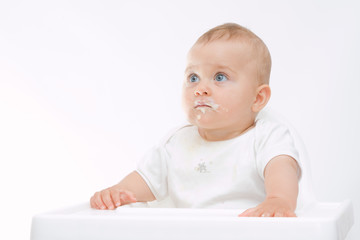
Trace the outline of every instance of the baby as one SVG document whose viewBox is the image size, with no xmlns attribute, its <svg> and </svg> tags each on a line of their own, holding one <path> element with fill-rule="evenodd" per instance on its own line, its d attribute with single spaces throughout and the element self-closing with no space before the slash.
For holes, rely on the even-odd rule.
<svg viewBox="0 0 360 240">
<path fill-rule="evenodd" d="M 122 205 L 137 202 L 145 202 L 170 198 L 176 207 L 197 208 L 228 208 L 247 209 L 238 216 L 245 217 L 294 217 L 297 201 L 300 172 L 297 150 L 287 127 L 276 121 L 258 118 L 258 114 L 267 104 L 271 94 L 269 83 L 271 64 L 270 53 L 261 39 L 249 30 L 237 24 L 229 23 L 215 27 L 201 36 L 189 51 L 183 87 L 183 107 L 190 123 L 175 130 L 168 135 L 141 160 L 136 170 L 124 178 L 120 183 L 94 194 L 90 201 L 91 207 L 98 209 L 114 209 Z"/>
</svg>

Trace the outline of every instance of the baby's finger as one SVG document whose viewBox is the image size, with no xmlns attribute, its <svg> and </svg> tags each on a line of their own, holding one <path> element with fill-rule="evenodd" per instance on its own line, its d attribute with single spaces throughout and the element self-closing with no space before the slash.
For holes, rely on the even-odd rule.
<svg viewBox="0 0 360 240">
<path fill-rule="evenodd" d="M 112 191 L 111 195 L 112 197 L 113 202 L 115 205 L 115 207 L 117 207 L 121 206 L 121 202 L 120 195 L 121 197 L 121 192 L 117 191 Z"/>
<path fill-rule="evenodd" d="M 108 209 L 114 209 L 114 204 L 111 197 L 110 192 L 108 189 L 103 191 L 102 190 L 101 195 L 102 199 L 104 203 Z"/>
<path fill-rule="evenodd" d="M 262 217 L 273 217 L 274 215 L 274 213 L 270 211 L 265 211 L 259 216 Z"/>
<path fill-rule="evenodd" d="M 244 211 L 244 212 L 238 215 L 240 217 L 248 217 L 255 209 L 256 208 L 251 208 Z"/>
<path fill-rule="evenodd" d="M 295 213 L 291 211 L 287 211 L 283 209 L 279 210 L 277 210 L 274 215 L 274 217 L 296 217 L 296 214 Z"/>
<path fill-rule="evenodd" d="M 93 208 L 97 209 L 98 207 L 95 202 L 94 197 L 93 195 L 90 199 L 90 204 L 91 208 Z"/>
<path fill-rule="evenodd" d="M 249 217 L 263 217 L 264 211 L 263 209 L 258 209 L 260 208 L 256 209 L 249 214 Z"/>
<path fill-rule="evenodd" d="M 136 202 L 137 200 L 135 196 L 135 194 L 130 191 L 126 190 L 123 190 L 122 192 L 124 200 L 130 202 Z"/>
<path fill-rule="evenodd" d="M 133 196 L 126 194 L 128 193 L 122 192 L 120 194 L 121 205 L 129 204 L 131 203 L 135 203 L 136 201 Z"/>
<path fill-rule="evenodd" d="M 101 195 L 101 193 L 100 192 L 96 192 L 93 197 L 94 203 L 95 206 L 96 204 L 97 208 L 98 209 L 105 209 L 106 207 L 102 200 Z"/>
<path fill-rule="evenodd" d="M 291 211 L 286 211 L 288 212 L 285 212 L 284 216 L 289 217 L 297 217 L 295 213 Z"/>
<path fill-rule="evenodd" d="M 274 215 L 274 217 L 284 217 L 284 212 L 282 211 L 276 211 Z"/>
</svg>

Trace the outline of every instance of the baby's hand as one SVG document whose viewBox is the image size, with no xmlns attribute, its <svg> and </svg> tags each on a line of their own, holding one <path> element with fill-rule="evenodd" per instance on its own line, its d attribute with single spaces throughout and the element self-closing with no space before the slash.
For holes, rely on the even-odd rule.
<svg viewBox="0 0 360 240">
<path fill-rule="evenodd" d="M 296 215 L 292 209 L 289 205 L 288 202 L 283 199 L 279 198 L 269 198 L 271 199 L 267 199 L 256 207 L 248 209 L 239 215 L 239 217 L 296 217 Z"/>
<path fill-rule="evenodd" d="M 134 194 L 131 192 L 123 189 L 119 189 L 115 184 L 115 186 L 105 189 L 99 192 L 97 192 L 91 197 L 90 202 L 91 207 L 96 209 L 100 209 L 104 210 L 107 209 L 111 210 L 123 205 L 131 203 L 135 203 L 137 201 Z"/>
</svg>

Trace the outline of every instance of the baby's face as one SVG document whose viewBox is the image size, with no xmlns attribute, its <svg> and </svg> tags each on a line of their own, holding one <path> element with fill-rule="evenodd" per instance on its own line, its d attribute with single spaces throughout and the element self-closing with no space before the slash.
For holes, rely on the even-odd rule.
<svg viewBox="0 0 360 240">
<path fill-rule="evenodd" d="M 256 113 L 252 110 L 252 106 L 255 101 L 257 93 L 256 92 L 258 86 L 257 81 L 256 60 L 248 44 L 232 40 L 224 40 L 220 39 L 204 44 L 195 44 L 189 51 L 185 73 L 185 79 L 183 87 L 183 107 L 190 123 L 204 129 L 234 130 L 242 128 L 253 121 Z"/>
</svg>

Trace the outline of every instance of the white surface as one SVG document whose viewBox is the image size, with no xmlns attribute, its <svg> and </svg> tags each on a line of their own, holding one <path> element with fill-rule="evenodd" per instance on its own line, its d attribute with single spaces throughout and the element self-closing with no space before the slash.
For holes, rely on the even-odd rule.
<svg viewBox="0 0 360 240">
<path fill-rule="evenodd" d="M 31 0 L 1 0 L 0 5 L 0 180 L 1 198 L 0 239 L 29 239 L 31 217 L 40 212 L 88 200 L 93 193 L 117 182 L 134 168 L 136 161 L 160 138 L 183 119 L 180 104 L 180 90 L 186 54 L 191 45 L 201 33 L 214 26 L 225 22 L 234 21 L 249 27 L 267 43 L 273 57 L 271 106 L 283 114 L 294 125 L 306 144 L 310 157 L 316 195 L 321 202 L 337 202 L 352 198 L 354 204 L 355 224 L 349 234 L 351 240 L 360 240 L 360 192 L 356 186 L 360 181 L 360 149 L 359 145 L 360 127 L 360 69 L 359 65 L 360 47 L 360 2 L 356 0 L 273 0 L 211 0 L 153 1 L 139 0 L 129 1 L 107 0 Z"/>
<path fill-rule="evenodd" d="M 343 240 L 353 224 L 353 209 L 349 200 L 342 203 L 318 203 L 299 213 L 297 218 L 241 218 L 236 216 L 243 211 L 232 209 L 191 209 L 157 208 L 121 207 L 115 210 L 98 210 L 90 209 L 88 203 L 61 210 L 34 216 L 32 224 L 31 240 L 47 240 L 51 239 L 68 240 L 75 240 L 82 239 L 93 240 L 97 239 L 106 240 L 122 239 L 127 240 L 141 240 L 145 239 L 164 240 L 204 239 L 211 240 L 225 239 L 229 240 L 236 239 L 259 240 L 263 239 L 270 240 L 307 240 L 311 239 L 322 240 Z"/>
</svg>

